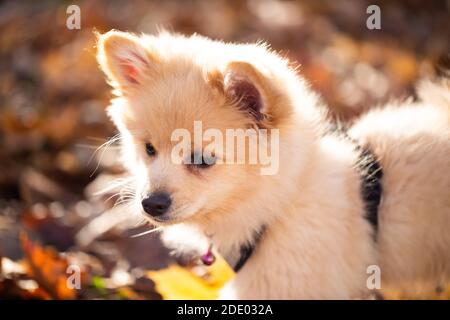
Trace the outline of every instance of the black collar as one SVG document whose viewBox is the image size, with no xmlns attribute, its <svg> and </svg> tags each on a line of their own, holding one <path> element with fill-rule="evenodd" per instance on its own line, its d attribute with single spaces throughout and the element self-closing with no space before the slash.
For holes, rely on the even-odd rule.
<svg viewBox="0 0 450 320">
<path fill-rule="evenodd" d="M 238 260 L 236 264 L 234 265 L 233 270 L 237 273 L 245 264 L 251 256 L 256 246 L 259 242 L 266 229 L 266 225 L 264 225 L 257 231 L 255 231 L 254 235 L 253 240 L 242 245 L 241 244 L 240 251 L 240 255 Z"/>
<path fill-rule="evenodd" d="M 356 140 L 349 136 L 345 128 L 336 123 L 334 123 L 328 127 L 324 134 L 334 134 L 340 136 L 353 143 L 355 149 L 359 154 L 355 164 L 354 165 L 361 178 L 361 183 L 360 188 L 361 196 L 364 202 L 365 212 L 365 217 L 371 225 L 373 229 L 374 240 L 377 240 L 379 221 L 379 208 L 382 198 L 383 189 L 382 185 L 383 169 L 377 157 L 368 146 L 363 146 Z"/>
<path fill-rule="evenodd" d="M 377 240 L 379 221 L 378 212 L 382 197 L 382 190 L 383 192 L 382 183 L 383 171 L 381 166 L 377 159 L 376 155 L 368 148 L 357 145 L 355 150 L 359 151 L 359 156 L 356 164 L 356 168 L 361 177 L 361 195 L 364 202 L 366 214 L 365 216 L 372 226 L 374 231 L 374 239 Z"/>
</svg>

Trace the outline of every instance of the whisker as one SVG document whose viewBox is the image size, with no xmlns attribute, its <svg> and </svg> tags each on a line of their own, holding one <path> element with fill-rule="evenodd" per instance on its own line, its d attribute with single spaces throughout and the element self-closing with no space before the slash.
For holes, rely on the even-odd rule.
<svg viewBox="0 0 450 320">
<path fill-rule="evenodd" d="M 98 149 L 98 146 L 97 145 L 93 145 L 78 143 L 80 144 L 75 144 L 75 147 L 78 147 L 90 149 Z M 108 148 L 113 149 L 120 149 L 120 146 L 116 146 L 116 147 L 111 146 Z"/>
<path fill-rule="evenodd" d="M 115 180 L 108 186 L 94 193 L 95 196 L 98 196 L 104 194 L 113 189 L 123 186 L 125 187 L 128 184 L 134 181 L 134 178 L 132 177 L 128 177 L 130 178 L 119 178 Z M 129 187 L 132 188 L 131 184 Z"/>
<path fill-rule="evenodd" d="M 150 234 L 154 232 L 158 231 L 162 229 L 162 227 L 158 227 L 156 228 L 155 228 L 142 232 L 141 233 L 130 236 L 132 238 L 134 238 L 149 234 Z"/>
<path fill-rule="evenodd" d="M 88 165 L 90 164 L 95 156 L 99 150 L 102 150 L 98 161 L 96 166 L 94 170 L 90 176 L 91 177 L 95 174 L 98 169 L 106 151 L 112 144 L 122 139 L 121 135 L 122 134 L 118 133 L 102 144 L 94 151 L 92 155 L 88 161 Z"/>
</svg>

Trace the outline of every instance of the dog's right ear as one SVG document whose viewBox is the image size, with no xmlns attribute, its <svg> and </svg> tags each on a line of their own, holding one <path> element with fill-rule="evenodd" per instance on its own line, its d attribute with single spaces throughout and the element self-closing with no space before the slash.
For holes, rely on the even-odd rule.
<svg viewBox="0 0 450 320">
<path fill-rule="evenodd" d="M 225 95 L 230 104 L 234 105 L 249 116 L 249 119 L 253 120 L 258 126 L 267 127 L 274 124 L 278 115 L 275 105 L 274 92 L 276 92 L 267 76 L 250 63 L 242 61 L 234 61 L 227 64 L 222 74 L 213 72 L 210 76 L 211 83 Z"/>
<path fill-rule="evenodd" d="M 140 38 L 129 33 L 116 31 L 113 30 L 98 36 L 97 53 L 97 59 L 103 72 L 106 74 L 112 86 L 117 89 L 122 93 L 139 86 L 148 77 L 152 77 L 157 60 L 143 44 Z"/>
</svg>

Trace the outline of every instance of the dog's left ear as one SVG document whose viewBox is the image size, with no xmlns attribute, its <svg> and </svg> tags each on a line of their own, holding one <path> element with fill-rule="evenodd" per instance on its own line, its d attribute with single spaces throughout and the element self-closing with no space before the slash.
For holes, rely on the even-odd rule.
<svg viewBox="0 0 450 320">
<path fill-rule="evenodd" d="M 271 108 L 274 102 L 273 95 L 274 91 L 267 76 L 262 73 L 254 66 L 247 62 L 236 61 L 228 64 L 223 74 L 223 90 L 228 100 L 232 103 L 237 105 L 242 111 L 247 112 L 249 116 L 257 123 L 262 125 L 269 124 L 273 118 L 273 114 Z"/>
<path fill-rule="evenodd" d="M 97 47 L 97 59 L 101 68 L 107 76 L 112 86 L 116 89 L 118 89 L 123 93 L 130 89 L 137 87 L 144 81 L 146 77 L 150 77 L 154 76 L 154 71 L 157 60 L 141 42 L 142 40 L 138 37 L 129 33 L 116 31 L 113 30 L 99 36 Z"/>
</svg>

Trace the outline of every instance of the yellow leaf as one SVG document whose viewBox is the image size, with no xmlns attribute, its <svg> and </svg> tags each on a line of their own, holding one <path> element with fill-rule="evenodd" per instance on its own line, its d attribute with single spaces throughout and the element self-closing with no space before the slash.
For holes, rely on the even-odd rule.
<svg viewBox="0 0 450 320">
<path fill-rule="evenodd" d="M 221 288 L 227 282 L 234 276 L 234 272 L 222 257 L 217 256 L 216 261 L 213 265 L 207 268 L 208 273 L 206 277 L 201 277 L 187 269 L 176 265 L 172 265 L 165 269 L 154 271 L 149 271 L 148 275 L 155 283 L 157 291 L 162 295 L 163 299 L 171 300 L 192 299 L 217 299 Z"/>
</svg>

